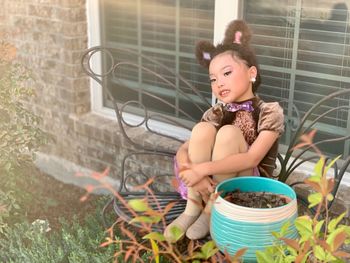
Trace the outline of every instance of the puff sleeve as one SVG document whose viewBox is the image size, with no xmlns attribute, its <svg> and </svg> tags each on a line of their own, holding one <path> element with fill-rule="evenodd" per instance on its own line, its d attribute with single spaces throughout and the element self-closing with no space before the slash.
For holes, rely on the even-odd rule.
<svg viewBox="0 0 350 263">
<path fill-rule="evenodd" d="M 264 130 L 268 130 L 278 132 L 280 137 L 284 130 L 284 119 L 283 110 L 279 103 L 275 102 L 270 102 L 272 103 L 262 103 L 261 107 L 260 108 L 260 113 L 258 125 L 258 133 L 259 133 Z"/>
<path fill-rule="evenodd" d="M 212 124 L 217 128 L 221 126 L 222 124 L 223 119 L 224 115 L 223 109 L 223 105 L 222 103 L 218 103 L 216 104 L 205 112 L 202 117 L 201 121 L 208 122 Z"/>
</svg>

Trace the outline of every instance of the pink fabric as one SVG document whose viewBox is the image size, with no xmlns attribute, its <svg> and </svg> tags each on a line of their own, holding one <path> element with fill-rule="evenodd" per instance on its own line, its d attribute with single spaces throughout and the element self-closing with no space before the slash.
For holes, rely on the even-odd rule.
<svg viewBox="0 0 350 263">
<path fill-rule="evenodd" d="M 174 159 L 174 172 L 176 180 L 177 180 L 178 186 L 176 190 L 181 196 L 183 199 L 187 200 L 187 187 L 184 182 L 180 179 L 179 175 L 179 171 L 178 164 L 175 156 Z"/>
</svg>

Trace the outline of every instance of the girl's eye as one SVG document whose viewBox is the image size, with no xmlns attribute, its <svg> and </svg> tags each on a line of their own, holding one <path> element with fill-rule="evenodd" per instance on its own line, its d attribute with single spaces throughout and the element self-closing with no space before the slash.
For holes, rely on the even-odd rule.
<svg viewBox="0 0 350 263">
<path fill-rule="evenodd" d="M 212 78 L 214 79 L 210 79 L 210 83 L 212 83 L 216 81 L 216 79 Z"/>
<path fill-rule="evenodd" d="M 228 71 L 224 73 L 224 76 L 227 76 L 231 74 L 232 72 L 233 71 Z"/>
</svg>

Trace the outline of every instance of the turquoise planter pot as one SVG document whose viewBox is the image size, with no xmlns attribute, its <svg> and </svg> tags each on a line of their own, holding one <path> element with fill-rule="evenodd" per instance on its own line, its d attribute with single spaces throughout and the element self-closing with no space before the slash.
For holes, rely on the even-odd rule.
<svg viewBox="0 0 350 263">
<path fill-rule="evenodd" d="M 216 189 L 216 193 L 221 193 L 217 198 L 213 205 L 211 216 L 210 230 L 212 239 L 214 240 L 219 249 L 233 255 L 238 250 L 242 248 L 248 248 L 244 256 L 244 262 L 256 262 L 256 250 L 264 250 L 265 247 L 270 246 L 276 241 L 271 233 L 280 231 L 282 225 L 287 221 L 292 222 L 289 231 L 286 237 L 294 239 L 298 237 L 298 235 L 294 225 L 294 221 L 297 216 L 297 206 L 296 195 L 293 189 L 287 185 L 278 181 L 268 178 L 248 176 L 250 177 L 242 177 L 234 178 L 221 182 Z M 289 203 L 283 206 L 274 208 L 249 208 L 233 204 L 223 199 L 226 193 L 238 189 L 242 192 L 267 192 L 284 195 L 292 199 Z"/>
</svg>

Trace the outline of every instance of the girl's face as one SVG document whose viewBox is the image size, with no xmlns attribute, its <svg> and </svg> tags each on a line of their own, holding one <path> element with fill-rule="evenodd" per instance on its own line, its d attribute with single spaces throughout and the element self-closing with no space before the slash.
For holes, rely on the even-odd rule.
<svg viewBox="0 0 350 263">
<path fill-rule="evenodd" d="M 255 96 L 252 91 L 252 85 L 251 78 L 256 77 L 257 73 L 257 69 L 253 66 L 249 68 L 244 62 L 238 59 L 234 58 L 231 52 L 225 52 L 214 57 L 209 66 L 209 76 L 211 84 L 212 91 L 216 97 L 216 98 L 225 103 L 238 102 L 250 99 Z"/>
</svg>

